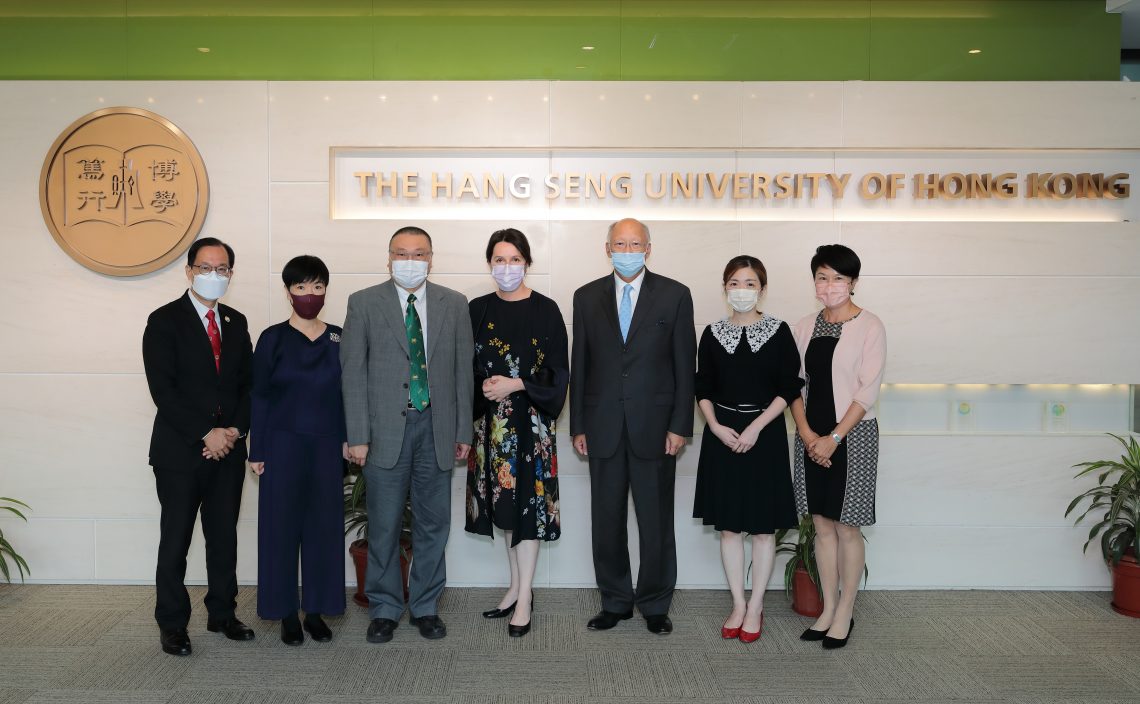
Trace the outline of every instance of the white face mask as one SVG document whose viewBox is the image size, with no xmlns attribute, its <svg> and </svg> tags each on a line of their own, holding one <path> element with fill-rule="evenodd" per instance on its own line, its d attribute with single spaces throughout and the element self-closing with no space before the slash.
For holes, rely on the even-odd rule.
<svg viewBox="0 0 1140 704">
<path fill-rule="evenodd" d="M 224 296 L 227 290 L 230 279 L 219 275 L 216 271 L 212 271 L 209 275 L 197 274 L 193 277 L 192 290 L 205 300 L 216 300 Z"/>
<path fill-rule="evenodd" d="M 500 289 L 505 292 L 512 292 L 518 289 L 524 279 L 526 271 L 526 265 L 501 265 L 492 266 L 491 275 Z"/>
<path fill-rule="evenodd" d="M 736 288 L 727 290 L 727 298 L 730 306 L 737 312 L 744 313 L 755 309 L 757 305 L 759 296 L 759 289 Z"/>
<path fill-rule="evenodd" d="M 410 260 L 393 260 L 391 263 L 392 277 L 398 285 L 407 290 L 416 290 L 427 278 L 429 266 L 428 261 Z"/>
</svg>

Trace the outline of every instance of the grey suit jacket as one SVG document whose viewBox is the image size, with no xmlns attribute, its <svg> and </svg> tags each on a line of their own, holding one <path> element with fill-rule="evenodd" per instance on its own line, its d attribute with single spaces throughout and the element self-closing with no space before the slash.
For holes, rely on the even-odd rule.
<svg viewBox="0 0 1140 704">
<path fill-rule="evenodd" d="M 408 403 L 410 378 L 407 335 L 394 283 L 390 280 L 350 295 L 340 347 L 343 392 L 348 441 L 350 445 L 369 444 L 368 463 L 385 468 L 395 467 L 402 448 Z M 441 470 L 453 469 L 455 443 L 471 444 L 472 440 L 473 341 L 466 297 L 456 291 L 428 282 L 426 286 L 428 383 L 436 458 Z"/>
</svg>

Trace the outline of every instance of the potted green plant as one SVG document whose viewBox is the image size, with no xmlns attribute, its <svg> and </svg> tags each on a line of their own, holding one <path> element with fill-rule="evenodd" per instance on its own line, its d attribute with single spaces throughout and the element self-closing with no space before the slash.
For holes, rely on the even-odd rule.
<svg viewBox="0 0 1140 704">
<path fill-rule="evenodd" d="M 1137 561 L 1140 551 L 1140 448 L 1135 437 L 1126 438 L 1108 433 L 1122 445 L 1124 451 L 1119 460 L 1098 460 L 1079 463 L 1072 467 L 1081 469 L 1074 477 L 1078 479 L 1097 474 L 1097 484 L 1072 500 L 1065 513 L 1066 518 L 1087 500 L 1087 505 L 1074 522 L 1078 525 L 1091 514 L 1097 521 L 1091 529 L 1082 550 L 1087 551 L 1089 544 L 1099 536 L 1102 555 L 1111 572 L 1113 595 L 1112 608 L 1119 613 L 1140 619 L 1140 565 Z"/>
<path fill-rule="evenodd" d="M 366 608 L 370 603 L 364 592 L 368 557 L 368 515 L 366 494 L 367 490 L 365 478 L 360 466 L 346 462 L 343 487 L 345 528 L 345 536 L 355 532 L 356 538 L 349 546 L 349 553 L 353 560 L 357 579 L 357 589 L 353 597 L 354 602 Z M 408 597 L 408 584 L 412 554 L 412 514 L 409 500 L 405 505 L 399 544 L 399 552 L 405 602 Z"/>
<path fill-rule="evenodd" d="M 11 575 L 8 561 L 9 557 L 18 572 L 22 583 L 26 574 L 30 574 L 30 569 L 25 559 L 16 552 L 4 533 L 0 529 L 0 570 L 7 582 L 11 583 Z M 28 505 L 18 500 L 6 497 L 0 497 L 0 508 L 13 514 L 26 522 L 26 517 L 16 506 L 31 509 Z"/>
<path fill-rule="evenodd" d="M 823 612 L 823 601 L 815 555 L 815 528 L 811 517 L 805 515 L 800 518 L 795 541 L 785 539 L 791 529 L 783 529 L 776 532 L 777 554 L 789 554 L 790 558 L 785 568 L 784 579 L 786 593 L 792 598 L 792 606 L 794 611 L 804 616 L 817 617 Z"/>
</svg>

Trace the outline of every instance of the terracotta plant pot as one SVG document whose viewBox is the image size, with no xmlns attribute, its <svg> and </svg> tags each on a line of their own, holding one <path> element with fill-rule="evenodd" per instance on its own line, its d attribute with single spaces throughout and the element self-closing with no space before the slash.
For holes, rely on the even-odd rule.
<svg viewBox="0 0 1140 704">
<path fill-rule="evenodd" d="M 798 567 L 793 574 L 792 593 L 793 602 L 792 607 L 795 612 L 803 616 L 817 617 L 823 612 L 823 603 L 816 586 L 804 568 Z"/>
<path fill-rule="evenodd" d="M 359 539 L 350 544 L 349 548 L 349 552 L 353 560 L 357 579 L 357 588 L 355 593 L 352 598 L 357 605 L 367 608 L 369 605 L 369 601 L 364 592 L 366 572 L 368 557 L 368 545 L 367 541 L 363 539 Z"/>
<path fill-rule="evenodd" d="M 1116 566 L 1112 568 L 1112 577 L 1113 597 L 1112 608 L 1117 612 L 1135 618 L 1140 618 L 1140 567 L 1135 556 L 1130 552 L 1124 556 Z"/>
</svg>

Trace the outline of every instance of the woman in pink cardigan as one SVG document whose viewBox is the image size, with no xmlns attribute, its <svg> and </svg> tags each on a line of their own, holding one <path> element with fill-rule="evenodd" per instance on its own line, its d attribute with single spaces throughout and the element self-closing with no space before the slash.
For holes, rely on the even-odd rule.
<svg viewBox="0 0 1140 704">
<path fill-rule="evenodd" d="M 880 319 L 851 301 L 861 268 L 859 257 L 850 249 L 839 244 L 819 246 L 811 262 L 817 298 L 825 308 L 798 321 L 793 330 L 801 360 L 801 374 L 807 385 L 791 407 L 797 428 L 793 477 L 800 514 L 811 514 L 816 530 L 816 555 L 825 607 L 819 619 L 801 635 L 801 640 L 820 641 L 826 650 L 845 646 L 854 626 L 853 607 L 864 565 L 864 543 L 860 527 L 874 524 L 879 434 L 875 411 L 886 355 L 885 329 Z"/>
</svg>

